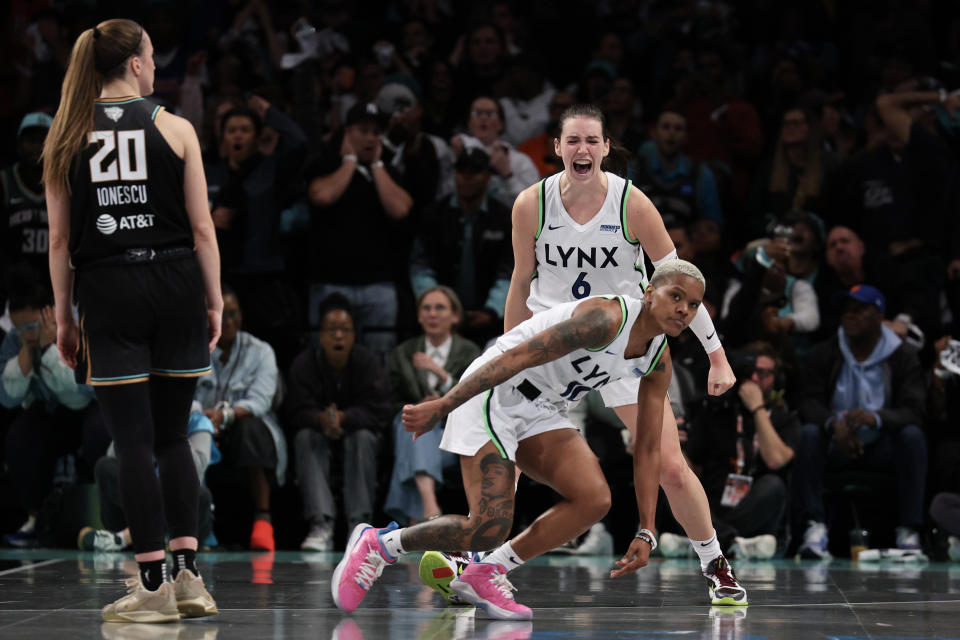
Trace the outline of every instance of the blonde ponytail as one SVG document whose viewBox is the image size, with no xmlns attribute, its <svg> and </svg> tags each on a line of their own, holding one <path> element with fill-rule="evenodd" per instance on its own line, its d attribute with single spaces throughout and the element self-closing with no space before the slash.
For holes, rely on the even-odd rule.
<svg viewBox="0 0 960 640">
<path fill-rule="evenodd" d="M 61 100 L 43 148 L 43 182 L 49 188 L 70 193 L 69 172 L 75 157 L 87 145 L 87 136 L 93 128 L 95 101 L 99 95 L 104 81 L 123 76 L 125 69 L 125 61 L 142 50 L 143 30 L 138 23 L 125 19 L 111 19 L 81 33 L 74 44 L 62 88 Z"/>
<path fill-rule="evenodd" d="M 69 193 L 70 189 L 68 175 L 73 159 L 86 144 L 87 134 L 93 129 L 94 103 L 100 92 L 101 83 L 95 68 L 94 29 L 87 29 L 77 38 L 72 51 L 69 64 L 63 84 L 60 104 L 45 142 L 43 152 L 43 181 L 47 187 Z"/>
</svg>

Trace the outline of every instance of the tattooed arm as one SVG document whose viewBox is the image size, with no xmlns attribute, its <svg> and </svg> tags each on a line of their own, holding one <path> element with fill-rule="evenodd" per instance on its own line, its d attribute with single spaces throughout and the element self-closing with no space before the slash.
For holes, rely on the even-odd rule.
<svg viewBox="0 0 960 640">
<path fill-rule="evenodd" d="M 616 299 L 597 298 L 585 301 L 576 307 L 571 318 L 552 326 L 486 363 L 447 392 L 442 398 L 403 407 L 402 418 L 405 429 L 415 434 L 414 438 L 427 432 L 441 419 L 472 397 L 511 378 L 523 370 L 555 360 L 580 348 L 594 348 L 604 346 L 614 339 L 620 327 L 622 316 L 620 304 Z"/>
<path fill-rule="evenodd" d="M 663 421 L 664 401 L 672 373 L 672 363 L 668 346 L 663 353 L 653 372 L 642 380 L 638 393 L 638 412 L 634 453 L 634 480 L 641 527 L 654 530 L 660 471 L 660 440 Z M 611 571 L 611 577 L 617 577 L 634 572 L 648 563 L 651 546 L 641 538 L 634 538 L 624 557 L 617 561 L 618 569 Z"/>
</svg>

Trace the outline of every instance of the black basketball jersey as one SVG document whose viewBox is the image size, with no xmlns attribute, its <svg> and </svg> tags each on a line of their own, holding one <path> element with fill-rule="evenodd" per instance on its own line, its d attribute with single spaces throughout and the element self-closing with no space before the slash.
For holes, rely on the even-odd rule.
<svg viewBox="0 0 960 640">
<path fill-rule="evenodd" d="M 47 273 L 48 239 L 47 214 L 44 192 L 32 190 L 22 181 L 18 163 L 0 172 L 3 200 L 0 204 L 2 215 L 0 236 L 3 240 L 0 249 L 3 256 L 0 263 L 5 264 L 22 261 L 31 264 L 43 273 Z"/>
<path fill-rule="evenodd" d="M 76 158 L 71 173 L 71 231 L 69 247 L 73 265 L 80 266 L 94 260 L 115 256 L 133 248 L 193 247 L 193 236 L 184 200 L 184 162 L 171 148 L 155 125 L 155 119 L 162 108 L 142 98 L 115 100 L 98 100 L 95 104 L 94 129 L 88 136 L 89 143 Z"/>
</svg>

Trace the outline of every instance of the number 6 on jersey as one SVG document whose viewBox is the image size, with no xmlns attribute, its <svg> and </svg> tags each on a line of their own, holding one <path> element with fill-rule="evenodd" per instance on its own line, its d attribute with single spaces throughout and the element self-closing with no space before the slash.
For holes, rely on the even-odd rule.
<svg viewBox="0 0 960 640">
<path fill-rule="evenodd" d="M 575 299 L 581 299 L 590 295 L 591 289 L 591 285 L 584 279 L 588 272 L 580 272 L 580 273 L 573 285 L 571 290 L 572 294 Z"/>
</svg>

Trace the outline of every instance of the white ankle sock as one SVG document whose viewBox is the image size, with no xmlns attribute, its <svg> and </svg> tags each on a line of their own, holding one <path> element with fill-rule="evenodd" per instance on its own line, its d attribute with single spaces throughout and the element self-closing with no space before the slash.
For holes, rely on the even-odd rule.
<svg viewBox="0 0 960 640">
<path fill-rule="evenodd" d="M 709 540 L 701 541 L 690 539 L 691 544 L 699 557 L 702 570 L 706 569 L 709 563 L 722 554 L 718 539 L 714 529 L 713 535 Z"/>
<path fill-rule="evenodd" d="M 403 549 L 401 541 L 401 535 L 405 528 L 401 528 L 382 534 L 380 538 L 388 554 L 394 557 L 398 557 L 405 554 L 406 550 Z"/>
<path fill-rule="evenodd" d="M 508 572 L 522 565 L 525 562 L 519 558 L 508 542 L 505 543 L 492 552 L 485 556 L 480 562 L 485 563 L 502 565 Z"/>
</svg>

